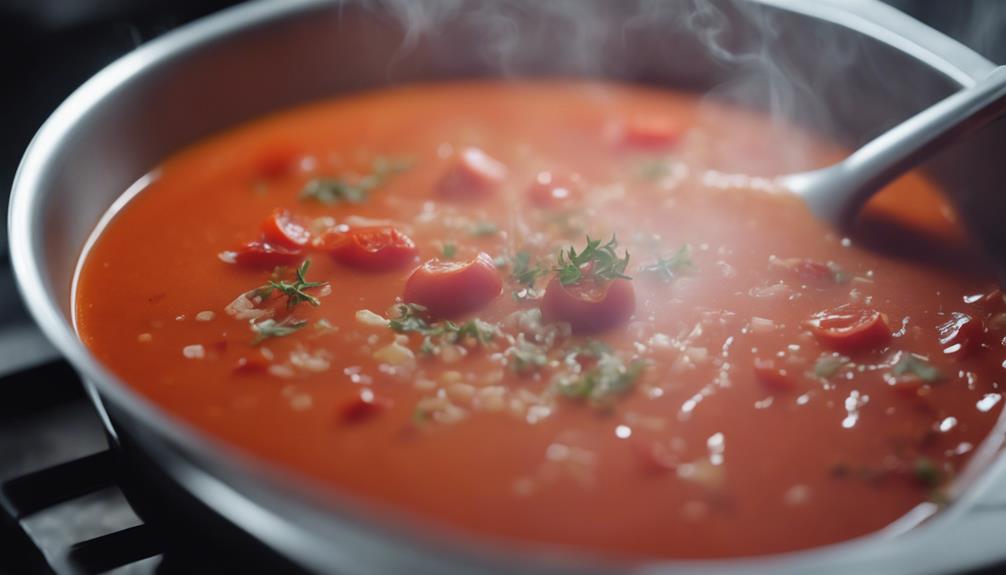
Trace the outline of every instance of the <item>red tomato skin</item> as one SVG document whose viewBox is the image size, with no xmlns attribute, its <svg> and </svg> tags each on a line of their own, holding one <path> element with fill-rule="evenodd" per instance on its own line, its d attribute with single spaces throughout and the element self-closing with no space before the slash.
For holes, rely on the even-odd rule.
<svg viewBox="0 0 1006 575">
<path fill-rule="evenodd" d="M 403 296 L 405 302 L 424 306 L 431 316 L 442 318 L 453 318 L 480 309 L 500 295 L 502 288 L 502 280 L 491 256 L 483 252 L 467 262 L 445 262 L 435 258 L 418 267 L 406 281 Z"/>
<path fill-rule="evenodd" d="M 587 286 L 579 285 L 564 286 L 555 275 L 547 285 L 541 303 L 542 317 L 547 321 L 561 321 L 569 323 L 573 332 L 583 334 L 602 332 L 626 322 L 634 314 L 636 304 L 634 289 L 630 280 L 617 278 L 603 285 L 596 284 Z M 590 279 L 580 280 L 590 282 Z"/>
<path fill-rule="evenodd" d="M 619 143 L 626 147 L 640 149 L 663 149 L 671 147 L 679 142 L 681 135 L 680 129 L 671 118 L 660 116 L 634 116 L 623 122 L 617 129 Z"/>
<path fill-rule="evenodd" d="M 412 262 L 417 254 L 417 248 L 413 240 L 393 227 L 383 226 L 352 229 L 346 232 L 333 232 L 324 238 L 325 247 L 336 261 L 348 266 L 369 271 L 386 271 L 402 267 Z"/>
<path fill-rule="evenodd" d="M 816 313 L 804 323 L 821 343 L 828 347 L 839 351 L 850 352 L 862 351 L 878 347 L 888 342 L 892 336 L 891 331 L 884 314 L 872 309 L 856 308 L 843 306 Z"/>
<path fill-rule="evenodd" d="M 265 241 L 271 244 L 295 248 L 303 247 L 310 241 L 311 235 L 306 226 L 286 209 L 277 208 L 262 222 L 261 229 Z"/>
<path fill-rule="evenodd" d="M 943 353 L 958 360 L 967 357 L 980 349 L 984 340 L 985 326 L 981 320 L 965 313 L 953 312 L 948 320 L 937 327 L 940 344 L 944 346 Z"/>
<path fill-rule="evenodd" d="M 442 197 L 455 200 L 474 200 L 486 197 L 495 192 L 506 177 L 507 170 L 504 165 L 477 148 L 469 147 L 461 151 L 436 186 L 436 192 Z"/>
<path fill-rule="evenodd" d="M 796 388 L 796 384 L 792 377 L 783 369 L 776 366 L 776 361 L 773 359 L 754 358 L 753 368 L 756 380 L 769 391 L 774 393 L 791 391 Z"/>
<path fill-rule="evenodd" d="M 565 207 L 574 202 L 580 194 L 579 186 L 569 178 L 558 177 L 549 172 L 540 172 L 529 186 L 527 192 L 528 201 L 534 206 L 543 209 L 557 209 Z"/>
<path fill-rule="evenodd" d="M 235 262 L 240 265 L 256 267 L 271 267 L 294 264 L 302 257 L 303 250 L 299 248 L 293 248 L 272 244 L 265 241 L 254 241 L 243 244 L 235 253 Z"/>
</svg>

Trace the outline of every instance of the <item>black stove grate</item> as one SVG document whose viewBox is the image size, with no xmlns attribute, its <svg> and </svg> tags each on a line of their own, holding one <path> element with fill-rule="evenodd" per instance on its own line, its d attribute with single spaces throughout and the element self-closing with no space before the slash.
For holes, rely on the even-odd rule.
<svg viewBox="0 0 1006 575">
<path fill-rule="evenodd" d="M 81 382 L 67 363 L 57 361 L 0 377 L 0 387 L 4 392 L 0 413 L 0 573 L 49 573 L 75 575 L 106 573 L 152 574 L 158 573 L 257 572 L 254 566 L 240 564 L 248 549 L 228 549 L 215 540 L 211 546 L 201 542 L 210 540 L 197 524 L 184 529 L 144 522 L 123 494 L 119 453 L 110 449 L 101 422 L 85 394 Z"/>
</svg>

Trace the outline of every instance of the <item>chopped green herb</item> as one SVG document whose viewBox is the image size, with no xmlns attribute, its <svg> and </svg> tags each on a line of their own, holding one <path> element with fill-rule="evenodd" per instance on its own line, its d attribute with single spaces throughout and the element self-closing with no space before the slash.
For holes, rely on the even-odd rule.
<svg viewBox="0 0 1006 575">
<path fill-rule="evenodd" d="M 813 370 L 814 377 L 828 380 L 833 376 L 843 367 L 849 363 L 849 358 L 844 356 L 836 355 L 822 355 L 815 363 Z"/>
<path fill-rule="evenodd" d="M 411 167 L 411 160 L 380 157 L 373 159 L 371 173 L 355 181 L 351 181 L 341 177 L 321 177 L 310 180 L 300 192 L 300 200 L 312 200 L 327 204 L 350 203 L 362 203 L 367 199 L 371 191 L 384 183 L 393 176 L 405 171 Z"/>
<path fill-rule="evenodd" d="M 454 258 L 456 254 L 457 250 L 457 246 L 452 242 L 445 242 L 442 247 L 441 254 L 444 259 L 450 260 Z"/>
<path fill-rule="evenodd" d="M 251 323 L 251 327 L 256 336 L 252 345 L 257 345 L 268 339 L 287 336 L 303 328 L 308 322 L 305 320 L 297 320 L 289 317 L 278 323 L 273 319 L 268 319 L 258 322 Z"/>
<path fill-rule="evenodd" d="M 833 282 L 837 284 L 843 284 L 849 282 L 851 278 L 849 274 L 840 267 L 837 263 L 830 261 L 826 264 L 831 273 Z"/>
<path fill-rule="evenodd" d="M 528 251 L 521 250 L 514 256 L 511 276 L 517 283 L 531 287 L 534 285 L 538 278 L 548 273 L 548 269 L 537 264 L 533 266 L 530 263 L 531 255 Z"/>
<path fill-rule="evenodd" d="M 396 309 L 399 317 L 389 320 L 389 327 L 394 331 L 400 333 L 416 333 L 425 336 L 419 352 L 429 355 L 436 352 L 442 344 L 463 343 L 472 339 L 476 344 L 484 346 L 491 342 L 500 333 L 498 326 L 476 318 L 459 325 L 451 321 L 446 321 L 431 323 L 422 317 L 426 311 L 426 307 L 416 304 L 403 304 L 398 305 Z"/>
<path fill-rule="evenodd" d="M 588 370 L 581 372 L 575 368 L 570 372 L 558 375 L 554 381 L 557 391 L 563 396 L 575 399 L 588 400 L 596 406 L 606 407 L 617 397 L 626 393 L 635 383 L 646 368 L 646 362 L 642 360 L 633 360 L 627 365 L 603 343 L 593 341 L 572 351 L 566 355 L 566 365 L 579 367 L 578 356 L 585 355 L 597 358 L 596 364 Z"/>
<path fill-rule="evenodd" d="M 508 349 L 506 355 L 510 369 L 520 375 L 524 375 L 529 374 L 538 370 L 546 365 L 548 360 L 545 347 L 537 345 L 526 340 L 523 333 L 521 333 L 512 347 Z"/>
<path fill-rule="evenodd" d="M 578 282 L 583 276 L 583 268 L 589 264 L 591 273 L 594 277 L 604 280 L 613 280 L 617 278 L 632 279 L 624 273 L 629 261 L 629 254 L 626 250 L 623 257 L 619 258 L 616 251 L 618 243 L 614 235 L 609 241 L 602 245 L 600 240 L 594 240 L 587 236 L 587 244 L 581 252 L 577 253 L 574 247 L 570 246 L 568 250 L 559 252 L 557 266 L 554 268 L 562 285 L 569 285 Z"/>
<path fill-rule="evenodd" d="M 394 331 L 400 333 L 406 333 L 410 332 L 425 333 L 431 328 L 422 316 L 426 311 L 425 306 L 409 303 L 401 303 L 396 306 L 397 317 L 393 319 L 389 320 L 389 327 Z"/>
<path fill-rule="evenodd" d="M 485 221 L 479 221 L 472 225 L 469 231 L 471 235 L 478 237 L 489 236 L 497 234 L 499 230 L 498 226 L 494 222 L 483 220 Z"/>
<path fill-rule="evenodd" d="M 495 257 L 493 261 L 494 265 L 497 269 L 501 269 L 506 267 L 508 262 L 506 257 L 502 255 Z"/>
<path fill-rule="evenodd" d="M 320 300 L 304 290 L 325 286 L 328 282 L 308 282 L 305 277 L 310 265 L 310 260 L 306 259 L 296 270 L 296 278 L 294 282 L 289 282 L 282 280 L 271 280 L 265 285 L 256 290 L 256 294 L 263 298 L 269 297 L 274 291 L 278 291 L 287 297 L 287 308 L 292 309 L 301 302 L 306 302 L 315 307 L 320 306 Z"/>
<path fill-rule="evenodd" d="M 912 353 L 902 353 L 892 370 L 893 376 L 902 376 L 909 375 L 917 377 L 926 383 L 935 383 L 944 379 L 944 375 L 941 371 L 926 360 Z"/>
<path fill-rule="evenodd" d="M 695 268 L 692 258 L 692 250 L 691 245 L 686 243 L 680 248 L 669 258 L 658 258 L 657 262 L 640 268 L 640 272 L 651 274 L 666 282 L 672 282 L 682 274 Z"/>
<path fill-rule="evenodd" d="M 943 481 L 943 474 L 933 461 L 925 457 L 921 457 L 915 460 L 913 467 L 913 475 L 916 480 L 924 486 L 930 489 L 934 489 L 940 485 Z"/>
</svg>

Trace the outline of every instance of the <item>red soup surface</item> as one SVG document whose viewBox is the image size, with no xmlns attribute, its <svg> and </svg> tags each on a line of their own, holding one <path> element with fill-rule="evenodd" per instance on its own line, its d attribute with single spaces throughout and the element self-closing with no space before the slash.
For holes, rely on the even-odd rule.
<svg viewBox="0 0 1006 575">
<path fill-rule="evenodd" d="M 774 186 L 769 176 L 827 164 L 841 157 L 841 149 L 764 117 L 681 93 L 613 85 L 547 82 L 446 84 L 401 88 L 313 104 L 245 125 L 187 148 L 157 167 L 146 186 L 100 231 L 81 268 L 74 301 L 80 339 L 122 380 L 175 416 L 238 449 L 368 501 L 381 502 L 425 520 L 507 540 L 598 552 L 618 557 L 709 558 L 774 553 L 832 543 L 882 529 L 927 500 L 939 503 L 1001 414 L 1006 303 L 988 274 L 960 264 L 960 236 L 933 186 L 916 174 L 901 179 L 874 203 L 875 234 L 846 238 L 813 218 L 798 198 Z M 920 239 L 906 257 L 883 241 L 910 232 Z"/>
</svg>

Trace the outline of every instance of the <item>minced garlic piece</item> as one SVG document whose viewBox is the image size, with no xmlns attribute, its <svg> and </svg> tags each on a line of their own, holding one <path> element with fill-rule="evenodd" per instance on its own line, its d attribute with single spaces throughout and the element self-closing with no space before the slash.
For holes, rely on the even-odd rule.
<svg viewBox="0 0 1006 575">
<path fill-rule="evenodd" d="M 216 314 L 212 311 L 206 310 L 200 312 L 195 315 L 195 321 L 207 322 L 213 320 Z"/>
<path fill-rule="evenodd" d="M 193 345 L 189 345 L 184 347 L 182 351 L 183 356 L 189 359 L 201 359 L 205 357 L 205 350 L 203 346 L 199 344 L 195 344 Z"/>
<path fill-rule="evenodd" d="M 140 333 L 137 338 L 139 342 L 144 343 L 149 342 L 153 340 L 152 334 L 148 333 Z"/>
<path fill-rule="evenodd" d="M 378 314 L 367 309 L 361 309 L 356 312 L 355 317 L 358 323 L 368 326 L 386 328 L 389 324 L 389 320 Z"/>
<path fill-rule="evenodd" d="M 375 359 L 393 366 L 407 366 L 415 364 L 415 356 L 412 350 L 395 340 L 394 342 L 379 349 L 372 354 Z"/>
</svg>

